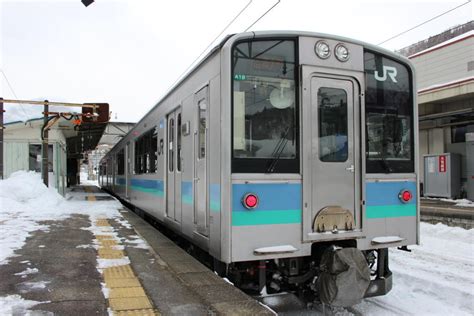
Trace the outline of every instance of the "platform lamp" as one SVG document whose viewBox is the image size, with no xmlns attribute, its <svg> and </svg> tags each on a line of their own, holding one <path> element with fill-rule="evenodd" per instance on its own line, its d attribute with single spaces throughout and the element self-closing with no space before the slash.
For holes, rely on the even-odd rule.
<svg viewBox="0 0 474 316">
<path fill-rule="evenodd" d="M 93 0 L 81 0 L 81 2 L 85 5 L 83 6 L 87 7 L 95 1 Z"/>
</svg>

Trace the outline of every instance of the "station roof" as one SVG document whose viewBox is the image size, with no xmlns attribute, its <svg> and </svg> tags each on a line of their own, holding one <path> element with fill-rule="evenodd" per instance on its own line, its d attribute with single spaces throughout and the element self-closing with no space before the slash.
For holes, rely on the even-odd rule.
<svg viewBox="0 0 474 316">
<path fill-rule="evenodd" d="M 107 123 L 82 122 L 82 124 L 77 126 L 73 124 L 72 120 L 67 120 L 61 117 L 51 128 L 61 132 L 66 140 L 67 152 L 67 158 L 82 158 L 85 152 L 95 149 L 104 133 Z M 17 128 L 21 128 L 21 124 L 38 129 L 38 138 L 33 139 L 36 141 L 40 139 L 41 133 L 40 131 L 43 125 L 43 118 L 35 118 L 24 121 L 18 121 L 6 123 L 4 124 L 7 129 L 14 127 Z"/>
</svg>

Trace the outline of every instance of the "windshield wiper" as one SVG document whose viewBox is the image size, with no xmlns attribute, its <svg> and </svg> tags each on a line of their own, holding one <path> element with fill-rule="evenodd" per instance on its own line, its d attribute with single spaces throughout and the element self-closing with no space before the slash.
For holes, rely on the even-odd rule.
<svg viewBox="0 0 474 316">
<path fill-rule="evenodd" d="M 379 160 L 382 167 L 386 174 L 387 173 L 391 173 L 393 172 L 392 168 L 391 168 L 389 163 L 388 163 L 386 158 L 384 157 L 383 157 Z"/>
<path fill-rule="evenodd" d="M 280 159 L 281 155 L 282 154 L 285 147 L 288 142 L 287 136 L 291 127 L 292 126 L 288 126 L 288 127 L 284 133 L 283 132 L 273 151 L 272 152 L 272 160 L 265 172 L 266 173 L 270 173 L 274 172 L 276 164 L 277 164 Z"/>
</svg>

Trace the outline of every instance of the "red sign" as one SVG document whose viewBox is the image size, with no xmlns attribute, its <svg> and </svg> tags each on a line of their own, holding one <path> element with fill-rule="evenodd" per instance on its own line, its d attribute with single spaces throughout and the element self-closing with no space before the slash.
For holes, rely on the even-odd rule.
<svg viewBox="0 0 474 316">
<path fill-rule="evenodd" d="M 442 173 L 446 172 L 446 156 L 442 155 L 444 156 L 439 156 L 439 172 L 444 172 Z"/>
</svg>

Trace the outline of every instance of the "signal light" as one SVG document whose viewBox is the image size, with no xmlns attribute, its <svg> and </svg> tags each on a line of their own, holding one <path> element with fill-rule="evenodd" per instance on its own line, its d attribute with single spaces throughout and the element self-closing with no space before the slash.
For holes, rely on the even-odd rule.
<svg viewBox="0 0 474 316">
<path fill-rule="evenodd" d="M 245 195 L 242 201 L 243 206 L 248 209 L 252 209 L 257 207 L 259 201 L 257 195 L 256 195 L 252 193 L 249 193 Z"/>
<path fill-rule="evenodd" d="M 413 197 L 412 193 L 408 190 L 402 190 L 399 194 L 399 199 L 404 203 L 408 203 Z"/>
</svg>

